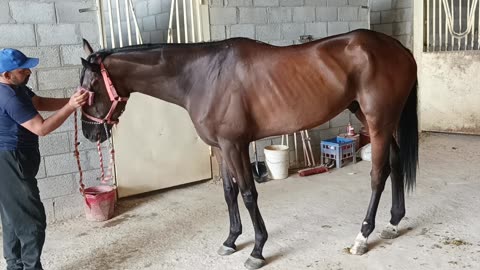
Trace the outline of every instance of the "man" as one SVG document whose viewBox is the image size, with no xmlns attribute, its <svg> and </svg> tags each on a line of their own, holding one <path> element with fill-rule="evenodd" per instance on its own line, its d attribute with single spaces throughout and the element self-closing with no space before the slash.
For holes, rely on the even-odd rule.
<svg viewBox="0 0 480 270">
<path fill-rule="evenodd" d="M 44 207 L 40 199 L 36 176 L 39 168 L 40 158 L 38 143 L 38 136 L 45 136 L 59 127 L 77 108 L 82 106 L 86 103 L 88 95 L 86 91 L 78 91 L 69 98 L 46 98 L 35 95 L 26 85 L 31 74 L 31 69 L 39 63 L 39 58 L 28 58 L 20 51 L 13 49 L 1 49 L 0 54 L 0 210 L 3 233 L 3 248 L 8 270 L 13 269 L 25 270 L 36 269 L 43 269 L 40 260 L 45 237 L 46 220 Z M 45 120 L 37 111 L 57 111 Z"/>
</svg>

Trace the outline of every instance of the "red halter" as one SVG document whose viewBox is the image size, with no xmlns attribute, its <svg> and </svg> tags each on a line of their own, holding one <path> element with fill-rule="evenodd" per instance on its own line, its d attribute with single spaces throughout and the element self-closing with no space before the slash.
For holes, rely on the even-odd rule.
<svg viewBox="0 0 480 270">
<path fill-rule="evenodd" d="M 111 107 L 108 113 L 103 119 L 97 118 L 85 112 L 85 111 L 82 107 L 82 113 L 89 119 L 99 124 L 117 124 L 119 120 L 112 120 L 111 118 L 113 113 L 119 102 L 127 102 L 128 97 L 120 97 L 117 92 L 103 63 L 100 62 L 101 73 L 106 87 L 107 92 L 112 103 Z M 89 106 L 93 104 L 94 92 L 89 91 L 89 99 L 88 104 Z"/>
</svg>

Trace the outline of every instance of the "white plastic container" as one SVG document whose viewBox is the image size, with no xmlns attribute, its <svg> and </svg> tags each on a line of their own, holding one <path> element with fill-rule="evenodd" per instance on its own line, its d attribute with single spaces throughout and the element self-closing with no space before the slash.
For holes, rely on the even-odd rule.
<svg viewBox="0 0 480 270">
<path fill-rule="evenodd" d="M 271 145 L 264 148 L 265 159 L 267 167 L 268 173 L 268 177 L 271 179 L 283 179 L 288 177 L 289 159 L 289 147 L 284 145 Z"/>
</svg>

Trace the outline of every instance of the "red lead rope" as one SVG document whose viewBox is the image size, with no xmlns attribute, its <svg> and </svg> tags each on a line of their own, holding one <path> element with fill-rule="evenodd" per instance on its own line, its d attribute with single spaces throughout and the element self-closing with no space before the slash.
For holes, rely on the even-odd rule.
<svg viewBox="0 0 480 270">
<path fill-rule="evenodd" d="M 101 174 L 100 180 L 104 184 L 111 180 L 113 181 L 114 152 L 115 153 L 113 146 L 109 140 L 109 148 L 110 158 L 109 165 L 107 170 L 108 174 L 106 176 L 105 173 L 103 161 L 103 153 L 102 155 L 100 140 L 97 140 L 97 150 L 99 155 Z M 74 115 L 74 125 L 75 129 L 74 134 L 74 155 L 76 159 L 79 172 L 79 186 L 80 186 L 79 190 L 85 198 L 85 186 L 83 182 L 83 171 L 81 167 L 79 148 L 78 150 L 79 143 L 78 138 L 78 129 L 77 110 L 75 110 Z"/>
<path fill-rule="evenodd" d="M 79 190 L 82 194 L 85 199 L 85 187 L 83 181 L 83 172 L 81 167 L 80 156 L 78 148 L 79 144 L 78 137 L 78 125 L 77 114 L 77 110 L 75 110 L 74 113 L 74 128 L 75 126 L 74 135 L 74 155 L 77 161 L 77 164 L 79 172 L 79 186 L 80 186 Z"/>
</svg>

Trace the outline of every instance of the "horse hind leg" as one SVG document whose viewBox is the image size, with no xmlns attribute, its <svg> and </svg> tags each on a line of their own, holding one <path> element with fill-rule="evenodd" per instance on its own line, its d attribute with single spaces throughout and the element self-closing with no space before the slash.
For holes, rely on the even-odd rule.
<svg viewBox="0 0 480 270">
<path fill-rule="evenodd" d="M 253 179 L 253 175 L 250 164 L 248 148 L 248 144 L 237 144 L 227 141 L 221 141 L 220 145 L 225 162 L 235 178 L 242 196 L 245 205 L 250 215 L 255 233 L 255 243 L 254 248 L 244 265 L 248 269 L 257 269 L 263 267 L 265 264 L 265 260 L 262 254 L 264 245 L 267 240 L 268 236 L 263 219 L 260 213 L 257 202 L 258 194 Z"/>
<path fill-rule="evenodd" d="M 383 126 L 379 128 L 379 125 L 374 125 L 374 129 L 370 124 L 370 133 L 372 149 L 372 159 L 371 182 L 372 193 L 366 216 L 362 224 L 360 233 L 356 237 L 354 244 L 350 250 L 350 253 L 356 255 L 361 255 L 367 252 L 368 248 L 367 243 L 368 236 L 372 233 L 375 227 L 375 218 L 381 196 L 384 189 L 386 180 L 390 174 L 389 153 L 389 147 L 393 128 L 387 128 Z"/>
<path fill-rule="evenodd" d="M 230 225 L 229 234 L 227 238 L 217 252 L 220 256 L 230 255 L 236 252 L 236 247 L 235 242 L 238 237 L 242 232 L 242 227 L 237 198 L 239 193 L 238 185 L 233 181 L 233 177 L 221 155 L 220 149 L 214 148 L 215 155 L 218 163 L 221 170 L 221 176 L 223 184 L 225 200 L 228 208 Z"/>
<path fill-rule="evenodd" d="M 398 225 L 401 220 L 405 215 L 405 209 L 404 186 L 404 175 L 401 161 L 399 155 L 399 147 L 396 141 L 392 137 L 392 142 L 390 148 L 390 160 L 391 172 L 390 176 L 392 187 L 392 199 L 391 218 L 390 222 L 382 232 L 380 237 L 384 239 L 393 239 L 399 236 Z"/>
</svg>

